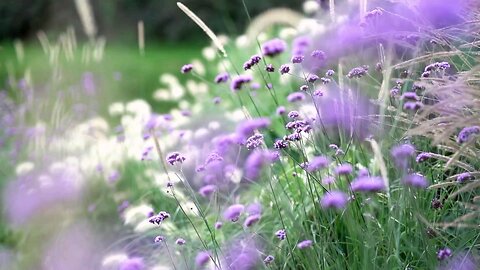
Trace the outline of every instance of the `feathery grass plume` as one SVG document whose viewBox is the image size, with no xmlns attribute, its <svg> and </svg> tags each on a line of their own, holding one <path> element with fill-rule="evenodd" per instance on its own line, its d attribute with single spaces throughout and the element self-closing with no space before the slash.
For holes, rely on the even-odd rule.
<svg viewBox="0 0 480 270">
<path fill-rule="evenodd" d="M 300 22 L 304 17 L 303 15 L 293 10 L 286 8 L 272 8 L 254 17 L 248 26 L 246 31 L 246 35 L 250 41 L 256 40 L 257 36 L 264 31 L 269 28 L 276 25 L 285 25 L 295 27 L 297 27 Z"/>
<path fill-rule="evenodd" d="M 97 30 L 93 13 L 93 10 L 89 0 L 75 0 L 75 5 L 83 26 L 85 34 L 88 36 L 90 40 L 94 40 L 96 33 L 97 35 Z"/>
<path fill-rule="evenodd" d="M 190 9 L 180 2 L 177 2 L 177 6 L 189 17 L 207 34 L 217 48 L 222 53 L 224 57 L 227 57 L 227 54 L 224 48 L 222 43 L 210 28 L 197 16 L 193 13 Z"/>
</svg>

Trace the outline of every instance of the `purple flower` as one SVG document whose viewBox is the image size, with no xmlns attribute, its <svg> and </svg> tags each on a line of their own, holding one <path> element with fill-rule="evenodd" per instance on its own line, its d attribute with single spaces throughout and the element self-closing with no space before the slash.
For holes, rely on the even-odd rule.
<svg viewBox="0 0 480 270">
<path fill-rule="evenodd" d="M 305 95 L 303 93 L 299 92 L 295 92 L 293 93 L 292 93 L 287 96 L 287 100 L 290 102 L 296 102 L 301 101 L 305 99 Z"/>
<path fill-rule="evenodd" d="M 155 237 L 154 242 L 157 243 L 163 242 L 165 241 L 165 237 L 161 235 L 159 235 Z"/>
<path fill-rule="evenodd" d="M 310 74 L 307 78 L 307 81 L 311 83 L 312 83 L 316 82 L 319 78 L 318 76 L 314 74 Z"/>
<path fill-rule="evenodd" d="M 260 129 L 267 128 L 271 123 L 271 122 L 269 118 L 254 118 L 256 119 L 252 119 L 246 120 L 242 122 L 237 126 L 236 133 L 241 139 L 246 139 L 252 135 L 253 135 L 254 131 Z"/>
<path fill-rule="evenodd" d="M 247 149 L 251 150 L 256 148 L 260 146 L 263 142 L 263 138 L 264 138 L 262 134 L 255 134 L 248 138 L 245 145 Z"/>
<path fill-rule="evenodd" d="M 360 78 L 366 75 L 368 72 L 369 67 L 365 65 L 357 67 L 356 67 L 349 71 L 347 75 L 348 78 Z"/>
<path fill-rule="evenodd" d="M 296 55 L 291 58 L 291 62 L 294 64 L 298 64 L 303 62 L 304 58 L 304 56 L 302 55 Z"/>
<path fill-rule="evenodd" d="M 229 74 L 226 72 L 222 72 L 220 73 L 215 77 L 214 82 L 218 84 L 221 83 L 227 82 L 229 78 Z"/>
<path fill-rule="evenodd" d="M 444 248 L 442 248 L 438 250 L 437 255 L 437 259 L 439 260 L 443 260 L 451 256 L 452 254 L 452 253 L 451 249 L 450 249 L 446 247 Z"/>
<path fill-rule="evenodd" d="M 265 257 L 264 262 L 267 266 L 268 265 L 274 261 L 274 256 L 270 255 L 269 255 Z"/>
<path fill-rule="evenodd" d="M 314 50 L 313 52 L 312 50 L 311 57 L 314 58 L 315 58 L 319 60 L 326 60 L 326 56 L 325 52 L 324 52 L 320 50 Z"/>
<path fill-rule="evenodd" d="M 301 91 L 305 92 L 306 91 L 309 89 L 308 85 L 304 85 L 300 86 L 299 90 L 300 88 L 300 92 Z"/>
<path fill-rule="evenodd" d="M 412 111 L 414 112 L 422 108 L 423 106 L 424 105 L 420 102 L 419 102 L 407 101 L 409 102 L 405 102 L 403 106 L 403 109 L 408 111 Z"/>
<path fill-rule="evenodd" d="M 335 182 L 335 178 L 333 177 L 326 177 L 322 179 L 322 185 L 329 185 L 334 183 Z"/>
<path fill-rule="evenodd" d="M 231 83 L 231 87 L 230 85 L 231 90 L 236 91 L 241 90 L 241 89 L 243 85 L 251 82 L 252 80 L 252 76 L 248 74 L 244 74 L 246 75 L 240 75 L 233 77 Z"/>
<path fill-rule="evenodd" d="M 466 181 L 474 179 L 474 178 L 469 172 L 466 172 L 462 173 L 458 175 L 457 176 L 456 180 L 458 181 L 456 182 L 462 183 Z"/>
<path fill-rule="evenodd" d="M 275 235 L 276 237 L 281 240 L 285 240 L 286 236 L 286 232 L 285 229 L 281 229 L 277 231 L 276 230 Z"/>
<path fill-rule="evenodd" d="M 214 185 L 208 185 L 201 187 L 198 192 L 203 197 L 208 197 L 216 190 L 216 186 Z"/>
<path fill-rule="evenodd" d="M 290 66 L 289 66 L 285 64 L 280 66 L 280 71 L 281 75 L 288 74 L 290 71 Z"/>
<path fill-rule="evenodd" d="M 419 99 L 419 98 L 415 92 L 405 92 L 401 97 L 401 99 L 411 101 L 418 101 Z"/>
<path fill-rule="evenodd" d="M 138 257 L 133 257 L 125 260 L 119 265 L 119 270 L 141 270 L 146 269 L 146 267 L 144 262 L 142 258 Z"/>
<path fill-rule="evenodd" d="M 288 141 L 280 139 L 277 139 L 274 143 L 274 148 L 279 149 L 284 149 L 288 147 L 289 145 Z"/>
<path fill-rule="evenodd" d="M 266 56 L 273 57 L 284 52 L 286 48 L 286 43 L 282 40 L 277 38 L 265 42 L 262 46 L 261 51 L 262 49 L 262 54 Z"/>
<path fill-rule="evenodd" d="M 293 40 L 293 44 L 292 55 L 296 56 L 300 55 L 304 55 L 307 51 L 307 50 L 311 43 L 311 37 L 306 35 L 297 37 Z"/>
<path fill-rule="evenodd" d="M 262 211 L 262 207 L 260 203 L 251 203 L 253 204 L 249 204 L 246 208 L 246 211 L 248 215 L 260 215 Z"/>
<path fill-rule="evenodd" d="M 195 259 L 195 263 L 197 267 L 202 267 L 206 265 L 209 262 L 210 258 L 210 253 L 207 251 L 202 251 L 198 253 L 197 254 Z"/>
<path fill-rule="evenodd" d="M 407 144 L 398 145 L 391 148 L 391 154 L 393 158 L 395 163 L 400 169 L 404 170 L 407 168 L 409 159 L 411 157 L 415 154 L 415 149 L 413 145 L 407 143 Z"/>
<path fill-rule="evenodd" d="M 313 242 L 310 240 L 304 240 L 302 241 L 297 244 L 297 248 L 302 249 L 308 248 L 312 246 Z"/>
<path fill-rule="evenodd" d="M 250 59 L 245 62 L 243 66 L 244 70 L 248 70 L 252 68 L 252 67 L 260 62 L 261 58 L 261 56 L 257 55 L 253 55 Z"/>
<path fill-rule="evenodd" d="M 192 71 L 193 67 L 193 65 L 191 64 L 187 64 L 183 66 L 182 65 L 181 72 L 181 73 L 185 73 L 184 74 L 189 72 Z"/>
<path fill-rule="evenodd" d="M 402 179 L 402 183 L 408 186 L 414 187 L 417 188 L 426 188 L 428 185 L 428 183 L 426 179 L 423 175 L 415 173 L 416 174 L 410 174 L 406 176 Z"/>
<path fill-rule="evenodd" d="M 244 210 L 244 206 L 241 204 L 236 204 L 229 206 L 223 213 L 223 217 L 226 221 L 227 220 L 234 222 L 238 221 L 238 220 L 240 216 L 243 212 Z"/>
<path fill-rule="evenodd" d="M 330 163 L 330 161 L 327 157 L 323 156 L 315 156 L 310 160 L 306 169 L 309 172 L 314 172 L 323 169 L 327 168 Z"/>
<path fill-rule="evenodd" d="M 331 77 L 336 73 L 332 70 L 327 70 L 325 74 L 325 76 L 330 77 Z"/>
<path fill-rule="evenodd" d="M 385 190 L 386 187 L 384 182 L 382 178 L 380 177 L 358 177 L 351 183 L 351 187 L 352 191 L 359 192 L 379 192 Z"/>
<path fill-rule="evenodd" d="M 299 112 L 297 111 L 290 111 L 287 116 L 290 118 L 294 119 L 299 117 Z"/>
<path fill-rule="evenodd" d="M 187 159 L 181 155 L 181 154 L 177 152 L 173 152 L 173 153 L 168 154 L 166 159 L 169 164 L 171 165 L 175 165 L 177 163 L 182 163 Z"/>
<path fill-rule="evenodd" d="M 279 115 L 283 115 L 286 111 L 285 107 L 284 106 L 280 106 L 276 109 L 276 113 Z"/>
<path fill-rule="evenodd" d="M 268 64 L 265 69 L 267 72 L 271 72 L 270 73 L 275 71 L 275 69 L 272 64 Z"/>
<path fill-rule="evenodd" d="M 180 246 L 185 244 L 186 242 L 187 241 L 182 238 L 178 238 L 175 243 L 178 245 L 180 245 Z"/>
<path fill-rule="evenodd" d="M 462 144 L 468 141 L 475 135 L 479 135 L 480 133 L 480 127 L 478 126 L 472 126 L 470 127 L 466 127 L 461 130 L 457 137 L 457 142 L 460 144 Z"/>
<path fill-rule="evenodd" d="M 255 215 L 251 215 L 247 217 L 244 223 L 244 227 L 250 227 L 254 224 L 260 220 L 261 216 L 260 214 L 253 214 Z"/>
<path fill-rule="evenodd" d="M 360 168 L 358 172 L 358 177 L 365 177 L 370 175 L 368 169 L 364 168 Z"/>
<path fill-rule="evenodd" d="M 323 84 L 327 84 L 331 82 L 331 80 L 332 79 L 323 77 L 321 78 L 320 79 L 322 83 Z"/>
<path fill-rule="evenodd" d="M 213 102 L 214 104 L 218 104 L 222 101 L 221 97 L 217 97 L 219 96 L 213 98 Z"/>
<path fill-rule="evenodd" d="M 220 229 L 223 225 L 223 223 L 221 222 L 216 222 L 214 226 L 216 230 L 217 228 L 217 230 Z"/>
<path fill-rule="evenodd" d="M 335 170 L 335 173 L 338 175 L 347 175 L 352 173 L 353 171 L 353 167 L 349 164 L 347 163 L 339 165 Z"/>
<path fill-rule="evenodd" d="M 162 222 L 170 217 L 170 214 L 168 212 L 162 211 L 157 215 L 153 215 L 155 216 L 150 217 L 148 221 L 153 224 L 158 225 L 160 225 Z"/>
<path fill-rule="evenodd" d="M 418 154 L 416 158 L 416 162 L 419 163 L 421 163 L 432 157 L 431 153 L 423 152 L 419 154 Z"/>
<path fill-rule="evenodd" d="M 348 201 L 348 197 L 347 196 L 344 192 L 336 190 L 332 190 L 331 192 L 325 193 L 320 202 L 321 206 L 325 209 L 331 208 L 338 209 L 344 209 L 346 206 Z"/>
<path fill-rule="evenodd" d="M 226 265 L 225 269 L 238 270 L 243 270 L 258 269 L 258 264 L 261 260 L 258 250 L 260 248 L 252 234 L 238 238 L 234 239 L 230 244 L 226 250 L 225 255 L 225 261 L 224 265 Z"/>
</svg>

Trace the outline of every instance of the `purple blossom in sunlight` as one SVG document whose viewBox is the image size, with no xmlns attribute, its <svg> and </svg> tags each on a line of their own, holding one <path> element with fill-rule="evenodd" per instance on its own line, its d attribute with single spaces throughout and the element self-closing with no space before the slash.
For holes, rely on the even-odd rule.
<svg viewBox="0 0 480 270">
<path fill-rule="evenodd" d="M 325 74 L 325 76 L 330 77 L 331 77 L 336 73 L 332 70 L 327 70 Z"/>
<path fill-rule="evenodd" d="M 363 65 L 363 66 L 356 67 L 352 69 L 348 72 L 347 77 L 351 79 L 352 78 L 360 78 L 366 75 L 368 72 L 369 67 L 367 65 Z"/>
<path fill-rule="evenodd" d="M 226 72 L 222 72 L 220 73 L 215 77 L 214 82 L 218 84 L 222 83 L 227 82 L 229 78 L 229 74 Z"/>
<path fill-rule="evenodd" d="M 287 101 L 289 102 L 293 102 L 291 103 L 295 102 L 302 101 L 305 99 L 305 95 L 303 93 L 299 92 L 295 92 L 293 93 L 292 93 L 287 96 Z"/>
<path fill-rule="evenodd" d="M 336 190 L 331 190 L 333 191 L 327 192 L 325 193 L 322 198 L 320 202 L 322 208 L 327 209 L 331 208 L 338 209 L 344 209 L 346 206 L 348 201 L 348 197 L 344 192 Z"/>
<path fill-rule="evenodd" d="M 272 64 L 268 64 L 265 68 L 266 71 L 271 73 L 275 71 L 275 69 Z"/>
<path fill-rule="evenodd" d="M 286 108 L 283 106 L 279 106 L 276 110 L 276 114 L 278 115 L 282 115 L 286 112 Z"/>
<path fill-rule="evenodd" d="M 330 177 L 326 177 L 322 179 L 322 185 L 330 185 L 334 183 L 335 182 L 335 178 L 333 177 L 332 177 L 328 176 Z"/>
<path fill-rule="evenodd" d="M 143 258 L 137 257 L 131 257 L 133 258 L 129 258 L 122 262 L 119 267 L 119 270 L 142 270 L 146 269 L 146 266 L 144 262 Z"/>
<path fill-rule="evenodd" d="M 259 63 L 261 59 L 261 56 L 257 55 L 252 55 L 250 59 L 245 62 L 243 66 L 244 70 L 248 70 Z"/>
<path fill-rule="evenodd" d="M 444 248 L 442 248 L 438 250 L 437 255 L 437 259 L 439 260 L 443 260 L 451 256 L 452 254 L 452 253 L 451 249 L 450 249 L 446 247 Z"/>
<path fill-rule="evenodd" d="M 193 65 L 191 64 L 186 64 L 182 66 L 181 69 L 181 73 L 186 74 L 184 73 L 188 73 L 193 70 Z"/>
<path fill-rule="evenodd" d="M 284 149 L 288 147 L 289 145 L 288 141 L 281 139 L 277 139 L 274 143 L 274 148 L 279 149 Z"/>
<path fill-rule="evenodd" d="M 262 134 L 259 134 L 257 133 L 248 138 L 245 145 L 247 149 L 251 150 L 256 148 L 262 145 L 263 141 L 263 137 L 264 138 Z"/>
<path fill-rule="evenodd" d="M 175 242 L 177 245 L 181 246 L 186 244 L 186 240 L 182 238 L 178 238 Z"/>
<path fill-rule="evenodd" d="M 311 83 L 315 83 L 319 78 L 318 76 L 314 74 L 310 74 L 307 78 L 307 81 Z"/>
<path fill-rule="evenodd" d="M 463 172 L 465 173 L 458 174 L 456 178 L 456 181 L 460 183 L 461 183 L 465 182 L 469 180 L 473 180 L 475 178 L 470 174 L 472 173 L 467 172 Z"/>
<path fill-rule="evenodd" d="M 285 64 L 283 65 L 281 65 L 280 68 L 280 73 L 281 75 L 288 74 L 290 71 L 290 66 Z"/>
<path fill-rule="evenodd" d="M 294 56 L 291 58 L 291 62 L 294 64 L 299 64 L 303 62 L 304 60 L 304 56 L 302 55 L 298 55 Z"/>
<path fill-rule="evenodd" d="M 266 265 L 267 265 L 271 264 L 274 260 L 274 256 L 270 255 L 267 256 L 263 259 L 265 260 L 263 260 Z"/>
<path fill-rule="evenodd" d="M 391 155 L 393 158 L 395 163 L 400 169 L 404 170 L 407 168 L 408 164 L 410 158 L 415 155 L 415 149 L 413 145 L 406 143 L 408 144 L 403 144 L 392 147 L 391 151 Z"/>
<path fill-rule="evenodd" d="M 417 188 L 426 188 L 428 185 L 428 183 L 426 179 L 423 175 L 416 173 L 415 174 L 411 174 L 407 175 L 402 179 L 402 183 L 405 185 Z"/>
<path fill-rule="evenodd" d="M 364 16 L 365 19 L 372 19 L 379 16 L 383 15 L 383 12 L 381 8 L 375 8 L 372 10 L 367 12 Z"/>
<path fill-rule="evenodd" d="M 318 89 L 314 91 L 313 94 L 315 97 L 319 97 L 323 96 L 323 91 L 319 89 Z"/>
<path fill-rule="evenodd" d="M 323 61 L 326 60 L 326 55 L 324 51 L 318 50 L 314 50 L 313 52 L 312 50 L 311 57 L 316 59 L 319 60 Z"/>
<path fill-rule="evenodd" d="M 261 216 L 260 214 L 253 214 L 255 215 L 251 215 L 246 218 L 244 223 L 244 227 L 250 227 L 256 223 L 260 220 Z"/>
<path fill-rule="evenodd" d="M 218 229 L 217 230 L 222 228 L 223 224 L 222 222 L 216 222 L 214 226 L 216 228 L 214 229 Z"/>
<path fill-rule="evenodd" d="M 203 197 L 208 197 L 215 192 L 217 188 L 216 185 L 208 185 L 201 187 L 198 192 Z"/>
<path fill-rule="evenodd" d="M 312 42 L 311 37 L 306 35 L 302 36 L 300 36 L 296 37 L 293 41 L 292 55 L 295 56 L 301 55 L 305 55 Z"/>
<path fill-rule="evenodd" d="M 308 163 L 308 167 L 307 165 L 306 170 L 309 172 L 314 172 L 323 169 L 327 168 L 330 163 L 330 161 L 327 157 L 323 156 L 314 156 Z"/>
<path fill-rule="evenodd" d="M 302 249 L 308 248 L 312 246 L 313 243 L 312 240 L 304 240 L 302 241 L 297 244 L 297 248 Z"/>
<path fill-rule="evenodd" d="M 346 163 L 344 164 L 342 164 L 335 168 L 335 173 L 338 175 L 348 175 L 352 173 L 353 172 L 353 168 L 350 164 Z"/>
<path fill-rule="evenodd" d="M 287 46 L 285 42 L 286 41 L 281 40 L 281 39 L 276 38 L 271 40 L 270 40 L 263 43 L 261 48 L 262 52 L 263 55 L 271 57 L 274 57 L 284 52 Z"/>
<path fill-rule="evenodd" d="M 286 238 L 286 233 L 285 229 L 281 229 L 275 232 L 275 236 L 280 240 L 285 240 Z"/>
<path fill-rule="evenodd" d="M 246 213 L 249 215 L 260 215 L 262 212 L 262 205 L 259 203 L 251 203 L 253 204 L 249 204 L 246 208 Z"/>
<path fill-rule="evenodd" d="M 232 78 L 231 84 L 230 86 L 231 90 L 236 91 L 241 90 L 243 85 L 251 82 L 253 78 L 252 77 L 251 75 L 247 74 L 243 75 L 239 75 Z"/>
<path fill-rule="evenodd" d="M 195 259 L 195 263 L 197 267 L 203 267 L 209 262 L 210 258 L 210 253 L 207 251 L 202 251 L 198 253 L 197 254 Z"/>
<path fill-rule="evenodd" d="M 351 187 L 352 191 L 359 192 L 378 192 L 382 191 L 386 189 L 385 183 L 381 177 L 358 177 L 351 183 Z"/>
<path fill-rule="evenodd" d="M 226 220 L 234 222 L 238 221 L 238 220 L 240 216 L 243 212 L 245 207 L 241 204 L 236 204 L 229 206 L 223 213 L 223 218 Z"/>
<path fill-rule="evenodd" d="M 431 158 L 432 157 L 431 153 L 423 152 L 422 152 L 417 155 L 416 160 L 417 163 L 421 163 Z"/>
<path fill-rule="evenodd" d="M 404 103 L 403 108 L 404 110 L 409 111 L 415 112 L 422 108 L 423 106 L 424 105 L 420 102 L 417 102 L 409 101 Z"/>
<path fill-rule="evenodd" d="M 294 119 L 299 117 L 299 115 L 300 115 L 298 111 L 290 111 L 287 116 L 290 118 Z"/>
<path fill-rule="evenodd" d="M 244 177 L 249 181 L 256 181 L 261 175 L 262 170 L 264 166 L 271 162 L 270 156 L 269 152 L 263 151 L 253 151 L 247 158 L 244 165 Z"/>
<path fill-rule="evenodd" d="M 465 143 L 471 140 L 473 136 L 476 136 L 480 134 L 480 127 L 478 126 L 469 126 L 471 127 L 466 127 L 462 129 L 459 133 L 457 137 L 457 141 L 460 145 L 461 144 Z"/>
<path fill-rule="evenodd" d="M 296 141 L 300 141 L 302 137 L 300 132 L 295 132 L 293 133 L 288 135 L 284 137 L 284 140 L 293 142 Z"/>
<path fill-rule="evenodd" d="M 175 165 L 177 163 L 182 163 L 187 159 L 179 153 L 178 152 L 174 152 L 169 154 L 168 153 L 166 160 L 170 165 Z"/>
<path fill-rule="evenodd" d="M 166 239 L 164 236 L 160 235 L 156 236 L 154 239 L 154 243 L 160 243 L 165 241 Z"/>
</svg>

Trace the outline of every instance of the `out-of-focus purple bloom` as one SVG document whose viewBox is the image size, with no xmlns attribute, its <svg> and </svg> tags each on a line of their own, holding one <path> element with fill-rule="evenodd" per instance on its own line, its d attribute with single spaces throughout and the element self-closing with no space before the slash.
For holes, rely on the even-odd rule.
<svg viewBox="0 0 480 270">
<path fill-rule="evenodd" d="M 314 91 L 313 94 L 315 97 L 319 97 L 323 96 L 323 91 L 319 89 L 318 89 Z"/>
<path fill-rule="evenodd" d="M 234 239 L 226 250 L 225 255 L 225 263 L 222 265 L 226 265 L 225 269 L 238 270 L 243 270 L 258 269 L 257 265 L 261 262 L 258 250 L 260 248 L 252 236 L 245 236 L 240 238 Z"/>
<path fill-rule="evenodd" d="M 323 156 L 315 156 L 310 160 L 306 169 L 309 172 L 314 172 L 323 169 L 327 168 L 330 163 L 330 161 L 327 157 Z"/>
<path fill-rule="evenodd" d="M 308 85 L 304 85 L 300 86 L 299 90 L 300 88 L 300 92 L 301 91 L 305 92 L 306 91 L 309 89 Z"/>
<path fill-rule="evenodd" d="M 474 178 L 469 172 L 466 172 L 462 173 L 458 175 L 457 176 L 456 180 L 458 181 L 456 182 L 462 183 L 466 181 L 474 179 Z"/>
<path fill-rule="evenodd" d="M 438 250 L 437 255 L 437 259 L 439 260 L 443 260 L 451 256 L 452 254 L 452 253 L 451 249 L 450 249 L 446 247 L 444 248 L 442 248 Z"/>
<path fill-rule="evenodd" d="M 306 35 L 297 37 L 293 40 L 292 56 L 304 55 L 306 54 L 308 49 L 310 46 L 312 41 L 310 36 Z"/>
<path fill-rule="evenodd" d="M 133 257 L 125 260 L 120 264 L 119 269 L 120 270 L 141 270 L 146 269 L 146 266 L 144 262 L 143 258 L 137 257 Z"/>
<path fill-rule="evenodd" d="M 424 105 L 420 102 L 418 102 L 408 101 L 404 103 L 403 108 L 404 110 L 409 111 L 415 112 L 422 108 L 423 106 Z"/>
<path fill-rule="evenodd" d="M 391 154 L 393 158 L 395 163 L 400 169 L 404 170 L 407 168 L 408 164 L 410 158 L 415 155 L 415 149 L 413 145 L 407 143 L 407 144 L 398 145 L 391 148 Z"/>
<path fill-rule="evenodd" d="M 319 78 L 317 75 L 313 74 L 312 74 L 308 76 L 307 79 L 308 82 L 312 83 L 316 82 Z"/>
<path fill-rule="evenodd" d="M 223 223 L 221 222 L 216 222 L 214 226 L 216 230 L 217 229 L 220 229 L 223 225 Z"/>
<path fill-rule="evenodd" d="M 213 102 L 214 104 L 218 104 L 222 101 L 221 97 L 217 97 L 219 96 L 213 98 Z"/>
<path fill-rule="evenodd" d="M 348 201 L 348 197 L 347 196 L 344 192 L 336 190 L 332 190 L 332 191 L 325 193 L 322 198 L 320 202 L 322 208 L 326 209 L 330 208 L 339 209 L 344 209 L 346 206 Z"/>
<path fill-rule="evenodd" d="M 182 246 L 182 245 L 186 244 L 186 240 L 182 238 L 178 238 L 175 243 L 178 245 Z"/>
<path fill-rule="evenodd" d="M 313 243 L 312 240 L 304 240 L 302 241 L 297 244 L 297 248 L 302 249 L 308 248 L 312 246 Z"/>
<path fill-rule="evenodd" d="M 416 173 L 415 174 L 411 174 L 407 175 L 402 179 L 402 183 L 408 186 L 414 187 L 417 188 L 426 188 L 428 185 L 428 183 L 426 179 L 423 175 Z"/>
<path fill-rule="evenodd" d="M 291 59 L 291 62 L 294 64 L 298 64 L 303 62 L 304 58 L 304 56 L 302 55 L 295 55 L 297 56 L 293 56 Z"/>
<path fill-rule="evenodd" d="M 314 50 L 313 52 L 312 50 L 311 57 L 316 59 L 319 60 L 323 61 L 326 60 L 326 56 L 325 52 L 324 52 L 320 50 Z"/>
<path fill-rule="evenodd" d="M 363 66 L 356 67 L 352 69 L 348 72 L 347 77 L 351 79 L 352 78 L 360 78 L 366 75 L 368 72 L 369 67 L 367 65 L 363 65 Z"/>
<path fill-rule="evenodd" d="M 320 78 L 320 79 L 322 83 L 323 84 L 327 84 L 331 82 L 331 79 L 329 78 L 324 77 Z"/>
<path fill-rule="evenodd" d="M 471 127 L 466 127 L 462 129 L 459 133 L 457 137 L 457 142 L 460 144 L 462 144 L 469 141 L 472 137 L 480 134 L 480 127 L 478 126 L 469 126 Z"/>
<path fill-rule="evenodd" d="M 115 170 L 113 171 L 112 171 L 108 177 L 108 182 L 110 183 L 114 183 L 120 179 L 121 175 L 119 171 Z"/>
<path fill-rule="evenodd" d="M 159 235 L 155 237 L 154 242 L 155 243 L 157 243 L 164 242 L 166 238 L 164 236 L 160 235 Z"/>
<path fill-rule="evenodd" d="M 226 72 L 222 72 L 220 73 L 215 77 L 214 82 L 218 84 L 221 83 L 227 82 L 229 78 L 229 74 Z"/>
<path fill-rule="evenodd" d="M 276 230 L 275 235 L 276 237 L 281 240 L 285 240 L 286 238 L 286 233 L 285 229 L 281 229 L 277 231 Z"/>
<path fill-rule="evenodd" d="M 327 70 L 325 74 L 325 76 L 330 77 L 331 77 L 336 73 L 332 70 Z"/>
<path fill-rule="evenodd" d="M 242 122 L 237 126 L 236 130 L 236 134 L 242 139 L 246 139 L 252 135 L 253 135 L 254 131 L 260 129 L 266 128 L 270 126 L 271 122 L 269 118 L 254 118 L 256 119 L 252 119 L 246 120 Z"/>
<path fill-rule="evenodd" d="M 366 168 L 360 168 L 358 172 L 358 177 L 366 177 L 370 175 L 368 169 Z"/>
<path fill-rule="evenodd" d="M 289 145 L 288 141 L 281 139 L 277 139 L 274 143 L 274 148 L 279 149 L 284 149 L 288 147 Z"/>
<path fill-rule="evenodd" d="M 273 57 L 284 52 L 286 48 L 286 43 L 282 40 L 277 38 L 265 42 L 262 46 L 262 54 L 266 56 Z"/>
<path fill-rule="evenodd" d="M 90 96 L 94 95 L 96 91 L 96 86 L 93 73 L 89 72 L 87 72 L 83 74 L 82 83 L 83 81 L 83 87 L 86 94 Z"/>
<path fill-rule="evenodd" d="M 223 213 L 223 217 L 226 221 L 227 220 L 234 222 L 238 221 L 239 218 L 242 213 L 243 213 L 244 209 L 244 205 L 240 204 L 236 204 L 229 206 Z"/>
<path fill-rule="evenodd" d="M 292 142 L 296 141 L 300 141 L 302 137 L 301 134 L 301 133 L 295 131 L 295 132 L 284 137 L 283 139 L 287 141 L 292 141 Z"/>
<path fill-rule="evenodd" d="M 279 115 L 283 115 L 286 111 L 286 108 L 284 106 L 280 106 L 276 109 L 276 113 Z"/>
<path fill-rule="evenodd" d="M 232 78 L 231 85 L 231 90 L 236 91 L 241 90 L 243 85 L 251 82 L 252 80 L 252 76 L 248 74 L 243 74 L 245 75 L 239 75 Z"/>
<path fill-rule="evenodd" d="M 187 64 L 183 65 L 181 69 L 181 73 L 188 73 L 193 70 L 193 65 L 191 64 Z"/>
<path fill-rule="evenodd" d="M 117 208 L 117 211 L 121 214 L 126 209 L 130 206 L 130 204 L 128 200 L 124 200 L 124 202 L 123 200 Z"/>
<path fill-rule="evenodd" d="M 295 92 L 290 94 L 287 96 L 287 101 L 290 102 L 294 102 L 303 101 L 305 99 L 305 95 L 303 93 L 299 92 Z"/>
<path fill-rule="evenodd" d="M 203 267 L 209 262 L 210 258 L 210 253 L 207 251 L 202 251 L 197 254 L 195 259 L 195 263 L 197 267 Z"/>
<path fill-rule="evenodd" d="M 421 163 L 427 160 L 432 157 L 431 153 L 426 152 L 422 152 L 417 155 L 416 160 L 417 163 Z"/>
<path fill-rule="evenodd" d="M 335 182 L 335 178 L 333 177 L 326 177 L 322 179 L 322 185 L 329 185 L 334 183 Z"/>
<path fill-rule="evenodd" d="M 260 220 L 261 216 L 260 214 L 253 214 L 255 215 L 251 215 L 247 217 L 244 223 L 244 227 L 250 227 L 254 224 Z"/>
<path fill-rule="evenodd" d="M 294 119 L 299 117 L 299 115 L 300 115 L 298 111 L 290 111 L 287 116 L 290 118 Z"/>
<path fill-rule="evenodd" d="M 352 173 L 353 172 L 353 168 L 350 164 L 346 163 L 344 164 L 342 164 L 335 168 L 335 173 L 338 175 L 347 175 Z"/>
<path fill-rule="evenodd" d="M 267 72 L 271 72 L 270 73 L 275 71 L 275 69 L 272 64 L 268 64 L 265 69 Z"/>
<path fill-rule="evenodd" d="M 255 151 L 250 154 L 247 158 L 244 165 L 244 174 L 245 178 L 249 181 L 255 181 L 260 177 L 263 167 L 268 164 L 272 162 L 272 158 L 271 153 L 270 151 L 265 151 L 261 150 L 259 151 Z"/>
<path fill-rule="evenodd" d="M 447 263 L 440 266 L 437 270 L 478 270 L 478 265 L 479 267 L 480 263 L 479 259 L 472 255 L 472 252 L 461 252 L 457 254 L 448 259 Z"/>
<path fill-rule="evenodd" d="M 359 192 L 379 192 L 385 190 L 386 187 L 384 182 L 382 178 L 380 177 L 358 177 L 351 183 L 351 187 L 352 191 Z"/>
<path fill-rule="evenodd" d="M 270 255 L 269 255 L 265 257 L 264 262 L 267 266 L 268 265 L 274 261 L 274 256 Z"/>
<path fill-rule="evenodd" d="M 168 154 L 166 159 L 167 161 L 170 165 L 175 165 L 177 163 L 182 163 L 187 159 L 179 153 L 178 152 L 174 152 L 169 154 Z"/>
<path fill-rule="evenodd" d="M 419 99 L 419 98 L 415 92 L 405 92 L 401 97 L 401 99 L 411 101 L 418 101 Z"/>
<path fill-rule="evenodd" d="M 290 71 L 290 66 L 289 66 L 285 64 L 280 66 L 280 71 L 281 75 L 288 74 Z"/>
<path fill-rule="evenodd" d="M 249 215 L 260 215 L 262 212 L 262 207 L 260 203 L 251 203 L 253 204 L 249 204 L 246 208 L 246 213 Z"/>
<path fill-rule="evenodd" d="M 217 189 L 216 185 L 207 185 L 202 187 L 201 187 L 198 192 L 203 197 L 208 197 Z"/>
</svg>

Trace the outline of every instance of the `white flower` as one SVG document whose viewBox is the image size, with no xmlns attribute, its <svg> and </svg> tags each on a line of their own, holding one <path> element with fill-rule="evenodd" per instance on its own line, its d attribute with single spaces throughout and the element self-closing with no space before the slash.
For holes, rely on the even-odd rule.
<svg viewBox="0 0 480 270">
<path fill-rule="evenodd" d="M 210 46 L 208 47 L 203 48 L 202 53 L 203 57 L 207 60 L 209 61 L 213 61 L 216 57 L 216 50 Z"/>
<path fill-rule="evenodd" d="M 124 113 L 125 111 L 125 107 L 123 103 L 119 102 L 115 102 L 110 105 L 108 110 L 110 115 L 113 116 L 120 115 Z"/>
</svg>

